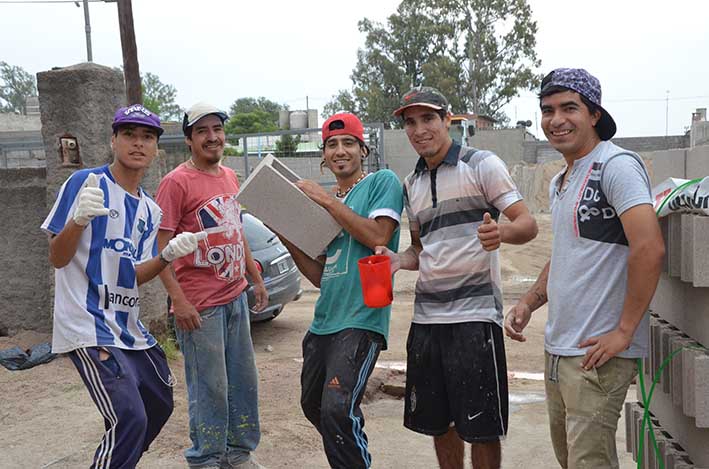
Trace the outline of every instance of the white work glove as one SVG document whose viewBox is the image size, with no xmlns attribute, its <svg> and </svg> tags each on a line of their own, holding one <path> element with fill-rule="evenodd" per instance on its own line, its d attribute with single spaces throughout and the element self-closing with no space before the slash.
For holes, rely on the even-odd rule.
<svg viewBox="0 0 709 469">
<path fill-rule="evenodd" d="M 109 209 L 104 206 L 104 195 L 98 184 L 98 176 L 94 173 L 90 173 L 84 186 L 79 193 L 78 200 L 73 217 L 74 222 L 78 225 L 85 226 L 90 223 L 92 219 L 98 216 L 105 216 L 109 214 Z"/>
<path fill-rule="evenodd" d="M 169 263 L 180 257 L 184 256 L 193 252 L 197 249 L 199 241 L 207 238 L 207 233 L 203 231 L 196 233 L 184 232 L 179 234 L 169 241 L 168 245 L 163 250 L 160 256 L 165 262 Z"/>
</svg>

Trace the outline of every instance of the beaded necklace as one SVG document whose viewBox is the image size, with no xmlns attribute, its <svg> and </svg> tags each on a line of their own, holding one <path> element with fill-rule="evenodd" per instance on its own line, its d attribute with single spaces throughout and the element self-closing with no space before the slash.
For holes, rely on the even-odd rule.
<svg viewBox="0 0 709 469">
<path fill-rule="evenodd" d="M 338 187 L 336 194 L 337 198 L 344 198 L 359 182 L 365 178 L 366 174 L 362 172 L 360 176 L 353 184 L 343 191 Z"/>
</svg>

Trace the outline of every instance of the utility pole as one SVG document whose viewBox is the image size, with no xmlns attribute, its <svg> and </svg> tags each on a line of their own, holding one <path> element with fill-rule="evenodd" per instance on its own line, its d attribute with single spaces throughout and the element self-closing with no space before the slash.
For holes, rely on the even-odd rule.
<svg viewBox="0 0 709 469">
<path fill-rule="evenodd" d="M 137 49 L 134 30 L 132 7 L 131 0 L 118 0 L 117 4 L 119 20 L 119 25 L 123 57 L 124 74 L 128 104 L 143 104 L 140 75 L 137 54 Z"/>
<path fill-rule="evenodd" d="M 91 32 L 89 10 L 88 0 L 83 0 L 84 13 L 85 19 L 86 49 L 87 47 L 87 62 L 93 62 L 92 55 Z"/>
</svg>

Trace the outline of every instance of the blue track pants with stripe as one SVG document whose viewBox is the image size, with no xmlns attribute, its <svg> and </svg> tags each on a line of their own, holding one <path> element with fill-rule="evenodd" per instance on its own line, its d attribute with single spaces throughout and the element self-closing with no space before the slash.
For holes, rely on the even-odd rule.
<svg viewBox="0 0 709 469">
<path fill-rule="evenodd" d="M 364 425 L 364 417 L 359 407 L 366 388 L 367 381 L 372 372 L 379 354 L 384 344 L 384 337 L 376 333 L 359 329 L 346 329 L 335 334 L 319 335 L 308 332 L 303 341 L 303 355 L 304 361 L 301 376 L 301 406 L 306 417 L 316 428 L 322 436 L 324 447 L 330 467 L 337 469 L 371 468 L 371 456 L 368 450 L 368 441 L 363 429 Z"/>
<path fill-rule="evenodd" d="M 172 376 L 163 351 L 158 344 L 146 350 L 125 350 L 112 347 L 92 347 L 77 349 L 68 353 L 88 390 L 91 397 L 104 419 L 106 431 L 95 453 L 91 469 L 132 469 L 166 423 L 173 410 Z"/>
</svg>

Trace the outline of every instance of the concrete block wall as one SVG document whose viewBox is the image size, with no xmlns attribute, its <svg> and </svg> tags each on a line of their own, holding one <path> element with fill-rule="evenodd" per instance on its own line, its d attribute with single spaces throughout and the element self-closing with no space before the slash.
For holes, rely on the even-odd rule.
<svg viewBox="0 0 709 469">
<path fill-rule="evenodd" d="M 38 131 L 41 127 L 40 119 L 38 115 L 21 115 L 10 113 L 0 113 L 0 132 L 9 131 Z"/>
<path fill-rule="evenodd" d="M 709 313 L 709 253 L 709 217 L 687 214 L 673 214 L 659 220 L 666 244 L 666 260 L 657 290 L 651 303 L 649 354 L 641 369 L 647 393 L 654 379 L 658 380 L 648 408 L 657 423 L 659 435 L 671 437 L 671 445 L 662 447 L 672 451 L 666 456 L 665 467 L 684 467 L 709 468 L 709 358 Z M 628 451 L 634 451 L 640 438 L 648 438 L 638 434 L 637 408 L 642 409 L 642 394 L 638 388 L 637 396 L 638 402 L 629 405 L 626 416 L 626 432 L 634 437 L 634 442 L 628 445 Z M 646 453 L 648 469 L 658 467 L 654 455 Z M 662 363 L 667 363 L 663 371 L 659 372 Z"/>
<path fill-rule="evenodd" d="M 626 423 L 626 451 L 632 454 L 634 461 L 641 459 L 642 463 L 638 466 L 642 469 L 659 469 L 663 467 L 667 469 L 700 469 L 704 466 L 695 465 L 690 456 L 665 428 L 661 426 L 660 421 L 650 412 L 651 429 L 647 422 L 643 426 L 644 408 L 638 403 L 626 402 L 625 407 Z M 651 432 L 654 437 L 659 453 L 655 449 L 652 441 Z M 642 439 L 642 456 L 640 452 L 640 443 Z"/>
<path fill-rule="evenodd" d="M 0 329 L 8 329 L 11 334 L 21 329 L 29 329 L 47 332 L 51 329 L 51 297 L 49 281 L 51 273 L 49 268 L 47 237 L 39 228 L 46 215 L 45 198 L 46 172 L 44 168 L 16 169 L 0 170 L 0 220 L 3 220 L 3 228 L 0 232 L 0 257 L 2 264 L 0 271 Z"/>
<path fill-rule="evenodd" d="M 683 149 L 689 147 L 689 137 L 684 135 L 660 137 L 639 137 L 617 138 L 612 139 L 613 143 L 623 148 L 639 153 L 647 153 L 661 151 L 665 152 L 674 149 Z M 525 160 L 529 163 L 535 163 L 562 158 L 561 154 L 554 150 L 548 142 L 544 141 L 537 142 L 527 142 L 523 144 L 529 148 L 524 152 Z M 532 159 L 532 153 L 536 153 L 536 158 Z"/>
</svg>

